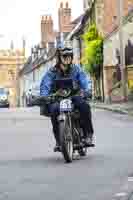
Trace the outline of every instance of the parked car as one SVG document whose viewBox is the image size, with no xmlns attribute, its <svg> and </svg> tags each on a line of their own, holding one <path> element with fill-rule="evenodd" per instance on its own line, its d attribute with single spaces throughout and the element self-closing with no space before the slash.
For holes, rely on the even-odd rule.
<svg viewBox="0 0 133 200">
<path fill-rule="evenodd" d="M 26 96 L 26 105 L 28 106 L 32 106 L 32 102 L 36 97 L 40 95 L 40 82 L 36 82 L 32 84 L 31 87 L 30 89 L 29 87 L 29 89 Z"/>
<path fill-rule="evenodd" d="M 5 108 L 3 107 L 8 108 L 9 108 L 10 104 L 9 103 L 9 91 L 5 88 L 1 87 L 0 90 L 0 108 Z"/>
<path fill-rule="evenodd" d="M 25 102 L 26 106 L 30 106 L 30 101 L 31 91 L 31 87 L 29 88 L 25 91 Z"/>
<path fill-rule="evenodd" d="M 92 80 L 89 74 L 88 73 L 90 87 L 89 94 L 89 98 L 92 99 Z"/>
</svg>

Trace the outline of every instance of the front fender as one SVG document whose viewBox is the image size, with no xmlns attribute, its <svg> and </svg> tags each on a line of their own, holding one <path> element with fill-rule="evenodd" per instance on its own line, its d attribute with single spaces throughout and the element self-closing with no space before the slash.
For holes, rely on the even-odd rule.
<svg viewBox="0 0 133 200">
<path fill-rule="evenodd" d="M 61 113 L 58 117 L 58 121 L 66 121 L 67 115 L 65 113 Z"/>
</svg>

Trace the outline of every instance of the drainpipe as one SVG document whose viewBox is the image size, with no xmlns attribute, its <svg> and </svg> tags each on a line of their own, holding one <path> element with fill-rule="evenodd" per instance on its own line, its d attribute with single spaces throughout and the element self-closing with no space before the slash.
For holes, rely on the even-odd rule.
<svg viewBox="0 0 133 200">
<path fill-rule="evenodd" d="M 122 93 L 122 101 L 125 102 L 127 101 L 127 83 L 126 72 L 125 57 L 124 39 L 123 34 L 123 17 L 124 13 L 123 15 L 124 5 L 123 7 L 124 2 L 123 0 L 119 0 L 116 2 L 118 2 L 117 6 L 118 10 L 117 8 L 118 12 L 118 32 L 119 36 L 120 50 L 120 61 L 121 75 L 122 91 L 123 95 Z"/>
</svg>

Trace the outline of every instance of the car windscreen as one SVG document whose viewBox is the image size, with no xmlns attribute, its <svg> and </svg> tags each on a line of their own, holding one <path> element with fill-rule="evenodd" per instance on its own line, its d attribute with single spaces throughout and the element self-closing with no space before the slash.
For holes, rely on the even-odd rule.
<svg viewBox="0 0 133 200">
<path fill-rule="evenodd" d="M 0 95 L 6 95 L 7 93 L 4 88 L 0 88 Z"/>
</svg>

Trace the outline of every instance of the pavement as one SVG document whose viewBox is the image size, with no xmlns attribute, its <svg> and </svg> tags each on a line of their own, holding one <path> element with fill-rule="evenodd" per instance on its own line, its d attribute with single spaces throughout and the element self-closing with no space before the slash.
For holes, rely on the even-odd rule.
<svg viewBox="0 0 133 200">
<path fill-rule="evenodd" d="M 0 200 L 41 200 L 45 199 L 52 200 L 90 200 L 132 200 L 133 184 L 133 141 L 133 136 L 132 132 L 133 128 L 132 117 L 127 115 L 123 115 L 116 113 L 100 109 L 92 109 L 92 113 L 95 133 L 96 137 L 96 148 L 90 149 L 89 148 L 87 157 L 82 158 L 76 157 L 72 164 L 66 164 L 61 154 L 53 152 L 54 140 L 52 132 L 50 120 L 44 117 L 39 117 L 39 108 L 22 108 L 18 109 L 4 109 L 0 110 Z"/>
<path fill-rule="evenodd" d="M 97 102 L 92 102 L 90 103 L 93 108 L 103 109 L 106 110 L 111 111 L 122 114 L 127 114 L 133 116 L 133 102 L 121 103 L 115 103 L 109 104 Z"/>
</svg>

